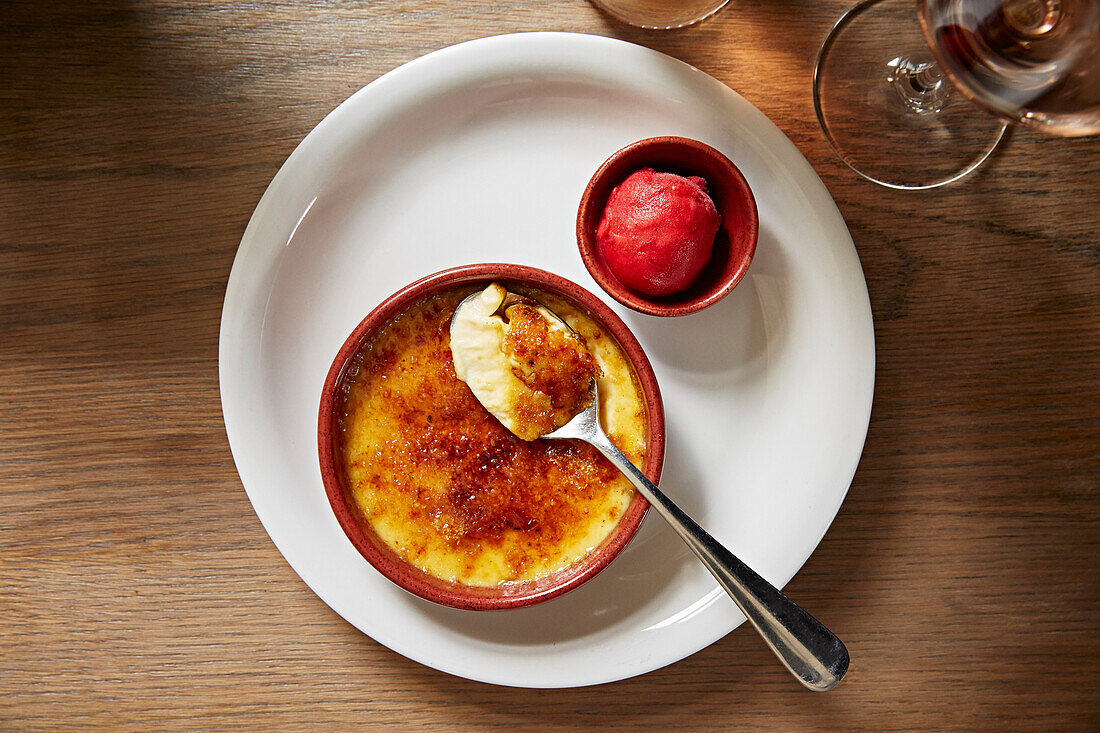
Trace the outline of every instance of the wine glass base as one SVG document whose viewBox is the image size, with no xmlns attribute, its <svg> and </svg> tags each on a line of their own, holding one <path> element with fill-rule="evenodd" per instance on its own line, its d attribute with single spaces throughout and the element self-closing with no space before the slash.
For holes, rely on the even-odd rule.
<svg viewBox="0 0 1100 733">
<path fill-rule="evenodd" d="M 865 178 L 890 188 L 916 190 L 938 187 L 962 178 L 984 162 L 1003 138 L 1008 124 L 979 108 L 954 89 L 937 68 L 921 29 L 913 0 L 863 0 L 841 16 L 821 46 L 814 68 L 813 91 L 815 110 L 825 136 L 843 162 Z"/>
<path fill-rule="evenodd" d="M 729 0 L 635 0 L 590 0 L 593 4 L 622 21 L 640 28 L 666 30 L 685 27 L 706 19 L 725 6 Z"/>
</svg>

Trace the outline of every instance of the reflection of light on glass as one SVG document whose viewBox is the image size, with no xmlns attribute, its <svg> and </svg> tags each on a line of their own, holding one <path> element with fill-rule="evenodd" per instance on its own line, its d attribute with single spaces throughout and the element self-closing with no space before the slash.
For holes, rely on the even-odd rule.
<svg viewBox="0 0 1100 733">
<path fill-rule="evenodd" d="M 644 631 L 652 631 L 689 620 L 693 616 L 703 611 L 717 599 L 726 595 L 724 591 L 721 587 L 717 587 L 709 593 L 688 607 L 668 618 L 658 623 L 644 629 Z"/>
<path fill-rule="evenodd" d="M 298 229 L 308 214 L 310 210 L 317 200 L 317 197 L 314 197 L 307 206 L 292 229 L 285 246 L 289 245 L 293 240 Z"/>
</svg>

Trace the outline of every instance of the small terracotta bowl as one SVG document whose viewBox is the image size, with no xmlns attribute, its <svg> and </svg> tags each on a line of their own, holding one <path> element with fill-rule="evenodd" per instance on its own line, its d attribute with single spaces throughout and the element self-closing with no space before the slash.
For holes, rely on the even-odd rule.
<svg viewBox="0 0 1100 733">
<path fill-rule="evenodd" d="M 352 381 L 349 375 L 362 358 L 362 350 L 387 323 L 413 305 L 439 291 L 465 285 L 499 283 L 506 287 L 526 286 L 554 294 L 587 312 L 603 330 L 617 341 L 634 370 L 643 393 L 647 412 L 648 447 L 643 472 L 655 483 L 660 479 L 664 450 L 664 417 L 660 392 L 651 366 L 639 343 L 620 318 L 596 296 L 567 279 L 535 268 L 509 264 L 475 264 L 442 271 L 410 284 L 381 303 L 352 332 L 335 357 L 324 384 L 320 401 L 318 427 L 318 449 L 321 473 L 328 498 L 339 524 L 354 546 L 375 569 L 402 588 L 422 598 L 451 607 L 475 610 L 509 609 L 532 605 L 552 598 L 581 585 L 605 568 L 631 539 L 648 509 L 648 504 L 637 492 L 613 532 L 603 543 L 575 564 L 541 579 L 492 587 L 477 587 L 443 581 L 409 564 L 381 541 L 355 503 L 339 460 L 342 449 L 339 422 Z"/>
<path fill-rule="evenodd" d="M 581 198 L 577 219 L 577 240 L 583 262 L 594 279 L 615 300 L 636 311 L 655 316 L 682 316 L 707 308 L 728 295 L 743 277 L 749 266 L 756 248 L 759 224 L 756 203 L 750 187 L 737 167 L 719 151 L 701 142 L 684 137 L 664 136 L 645 139 L 624 147 L 605 161 L 591 178 Z M 634 171 L 648 167 L 658 171 L 705 178 L 710 195 L 721 217 L 721 224 L 715 240 L 711 259 L 699 280 L 686 291 L 657 299 L 629 289 L 612 274 L 598 251 L 596 231 L 611 191 Z"/>
</svg>

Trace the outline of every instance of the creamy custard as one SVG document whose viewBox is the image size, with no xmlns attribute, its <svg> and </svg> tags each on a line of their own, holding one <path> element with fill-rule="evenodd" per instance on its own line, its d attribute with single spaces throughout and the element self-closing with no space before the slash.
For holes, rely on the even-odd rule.
<svg viewBox="0 0 1100 733">
<path fill-rule="evenodd" d="M 409 563 L 443 580 L 475 586 L 492 586 L 541 578 L 580 561 L 612 532 L 633 496 L 631 484 L 590 445 L 570 440 L 522 440 L 491 416 L 456 374 L 450 346 L 450 320 L 458 303 L 475 288 L 460 288 L 426 298 L 387 324 L 364 350 L 362 362 L 354 369 L 341 423 L 341 461 L 354 502 L 381 540 Z M 602 421 L 613 442 L 637 465 L 642 465 L 646 447 L 646 416 L 642 391 L 619 345 L 584 313 L 548 293 L 531 292 L 576 330 L 599 370 Z"/>
</svg>

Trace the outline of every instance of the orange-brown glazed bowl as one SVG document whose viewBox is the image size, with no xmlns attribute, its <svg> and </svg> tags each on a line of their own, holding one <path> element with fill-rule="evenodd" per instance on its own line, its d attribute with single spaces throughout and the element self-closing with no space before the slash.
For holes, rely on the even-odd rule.
<svg viewBox="0 0 1100 733">
<path fill-rule="evenodd" d="M 324 486 L 335 517 L 353 545 L 374 568 L 399 586 L 421 598 L 455 608 L 485 610 L 518 608 L 549 600 L 586 582 L 606 567 L 631 539 L 648 509 L 648 503 L 635 492 L 608 537 L 574 563 L 551 574 L 526 581 L 480 586 L 447 581 L 412 564 L 384 543 L 364 515 L 353 496 L 342 460 L 344 447 L 341 423 L 353 378 L 366 348 L 387 324 L 419 302 L 435 294 L 463 286 L 487 285 L 495 281 L 506 287 L 527 287 L 557 296 L 585 313 L 607 334 L 614 338 L 634 373 L 645 407 L 646 448 L 643 472 L 655 483 L 660 479 L 664 450 L 664 417 L 659 389 L 651 366 L 640 344 L 620 318 L 596 296 L 565 278 L 535 268 L 509 264 L 476 264 L 445 270 L 412 283 L 383 301 L 353 330 L 334 359 L 321 394 L 318 423 L 318 453 Z"/>
<path fill-rule="evenodd" d="M 589 181 L 579 204 L 576 226 L 576 236 L 582 260 L 591 275 L 604 291 L 623 305 L 645 314 L 657 316 L 682 316 L 702 310 L 721 300 L 733 290 L 746 273 L 756 249 L 759 225 L 757 207 L 752 191 L 739 169 L 721 152 L 699 141 L 683 137 L 663 136 L 637 141 L 616 152 L 601 165 Z M 632 290 L 619 281 L 607 266 L 599 251 L 596 232 L 609 196 L 614 188 L 633 172 L 647 167 L 659 171 L 703 178 L 721 219 L 710 259 L 700 278 L 686 291 L 663 297 L 653 297 Z"/>
</svg>

